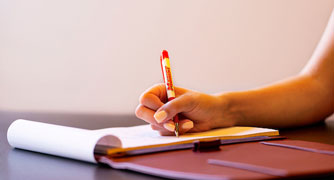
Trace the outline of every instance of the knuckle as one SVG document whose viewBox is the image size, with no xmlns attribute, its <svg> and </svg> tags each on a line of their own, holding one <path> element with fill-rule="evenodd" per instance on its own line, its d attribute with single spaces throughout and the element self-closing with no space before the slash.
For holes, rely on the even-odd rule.
<svg viewBox="0 0 334 180">
<path fill-rule="evenodd" d="M 165 86 L 165 84 L 163 83 L 157 83 L 153 85 L 153 88 L 157 88 L 155 87 L 160 88 Z"/>
<path fill-rule="evenodd" d="M 142 93 L 139 99 L 139 103 L 141 104 L 144 104 L 146 99 L 147 99 L 147 93 L 143 93 L 143 95 Z"/>
<path fill-rule="evenodd" d="M 142 119 L 143 115 L 143 106 L 142 105 L 138 105 L 135 111 L 135 115 L 139 118 Z"/>
</svg>

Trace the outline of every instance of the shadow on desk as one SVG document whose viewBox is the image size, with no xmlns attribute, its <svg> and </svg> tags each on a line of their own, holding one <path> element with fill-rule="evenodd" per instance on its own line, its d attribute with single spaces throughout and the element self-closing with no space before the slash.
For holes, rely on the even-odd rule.
<svg viewBox="0 0 334 180">
<path fill-rule="evenodd" d="M 129 171 L 117 170 L 112 169 L 109 167 L 101 166 L 94 164 L 59 157 L 55 156 L 38 153 L 24 150 L 16 149 L 12 149 L 8 155 L 7 164 L 8 162 L 7 171 L 7 176 L 10 179 L 28 179 L 41 180 L 60 179 L 64 180 L 71 179 L 90 180 L 117 179 L 135 179 L 139 180 L 156 179 L 161 179 L 155 177 L 137 173 Z"/>
<path fill-rule="evenodd" d="M 294 139 L 301 140 L 317 142 L 328 144 L 333 144 L 334 146 L 334 119 L 327 119 L 326 121 L 315 124 L 308 126 L 288 129 L 284 129 L 280 130 L 280 135 L 285 136 L 290 139 Z"/>
</svg>

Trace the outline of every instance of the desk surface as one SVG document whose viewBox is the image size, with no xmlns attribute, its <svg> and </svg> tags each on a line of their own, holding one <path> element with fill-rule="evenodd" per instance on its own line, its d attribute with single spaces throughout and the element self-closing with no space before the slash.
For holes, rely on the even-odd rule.
<svg viewBox="0 0 334 180">
<path fill-rule="evenodd" d="M 79 161 L 72 160 L 48 155 L 21 150 L 12 149 L 8 144 L 6 133 L 10 123 L 17 119 L 26 119 L 43 122 L 88 129 L 97 129 L 111 127 L 136 125 L 145 124 L 144 122 L 138 119 L 133 115 L 115 115 L 73 114 L 32 113 L 14 112 L 6 112 L 0 111 L 0 175 L 1 179 L 8 179 L 12 180 L 27 179 L 43 180 L 48 179 L 63 179 L 61 180 L 74 179 L 89 180 L 118 179 L 122 180 L 133 179 L 139 180 L 144 179 L 160 179 L 160 178 L 134 172 L 122 170 L 116 170 L 106 167 Z M 280 134 L 289 138 L 302 140 L 320 142 L 330 144 L 334 144 L 334 120 L 327 120 L 323 123 L 317 124 L 312 126 L 295 129 L 280 130 Z"/>
</svg>

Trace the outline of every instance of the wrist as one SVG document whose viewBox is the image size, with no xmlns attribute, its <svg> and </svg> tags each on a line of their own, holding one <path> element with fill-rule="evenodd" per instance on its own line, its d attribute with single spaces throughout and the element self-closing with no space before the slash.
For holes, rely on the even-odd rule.
<svg viewBox="0 0 334 180">
<path fill-rule="evenodd" d="M 228 127 L 233 126 L 240 125 L 244 118 L 243 114 L 241 110 L 241 104 L 237 102 L 238 93 L 236 92 L 226 93 L 218 94 L 217 97 L 219 99 L 220 103 L 220 111 L 223 112 L 219 115 L 221 115 L 219 125 L 221 127 Z"/>
</svg>

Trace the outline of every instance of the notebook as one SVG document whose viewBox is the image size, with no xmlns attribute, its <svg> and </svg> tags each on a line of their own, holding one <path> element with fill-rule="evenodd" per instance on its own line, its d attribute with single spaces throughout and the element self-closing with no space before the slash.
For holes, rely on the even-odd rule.
<svg viewBox="0 0 334 180">
<path fill-rule="evenodd" d="M 129 127 L 117 127 L 94 130 L 90 130 L 63 126 L 44 123 L 21 119 L 18 119 L 12 123 L 8 129 L 7 136 L 8 142 L 12 147 L 22 149 L 43 153 L 79 160 L 95 163 L 98 163 L 93 153 L 106 153 L 110 156 L 121 156 L 141 154 L 179 149 L 191 148 L 194 141 L 209 141 L 217 139 L 224 140 L 235 140 L 256 137 L 279 136 L 278 130 L 265 128 L 251 127 L 233 127 L 217 129 L 199 133 L 188 133 L 179 137 L 171 136 L 162 136 L 157 132 L 152 130 L 149 125 L 144 125 Z"/>
</svg>

